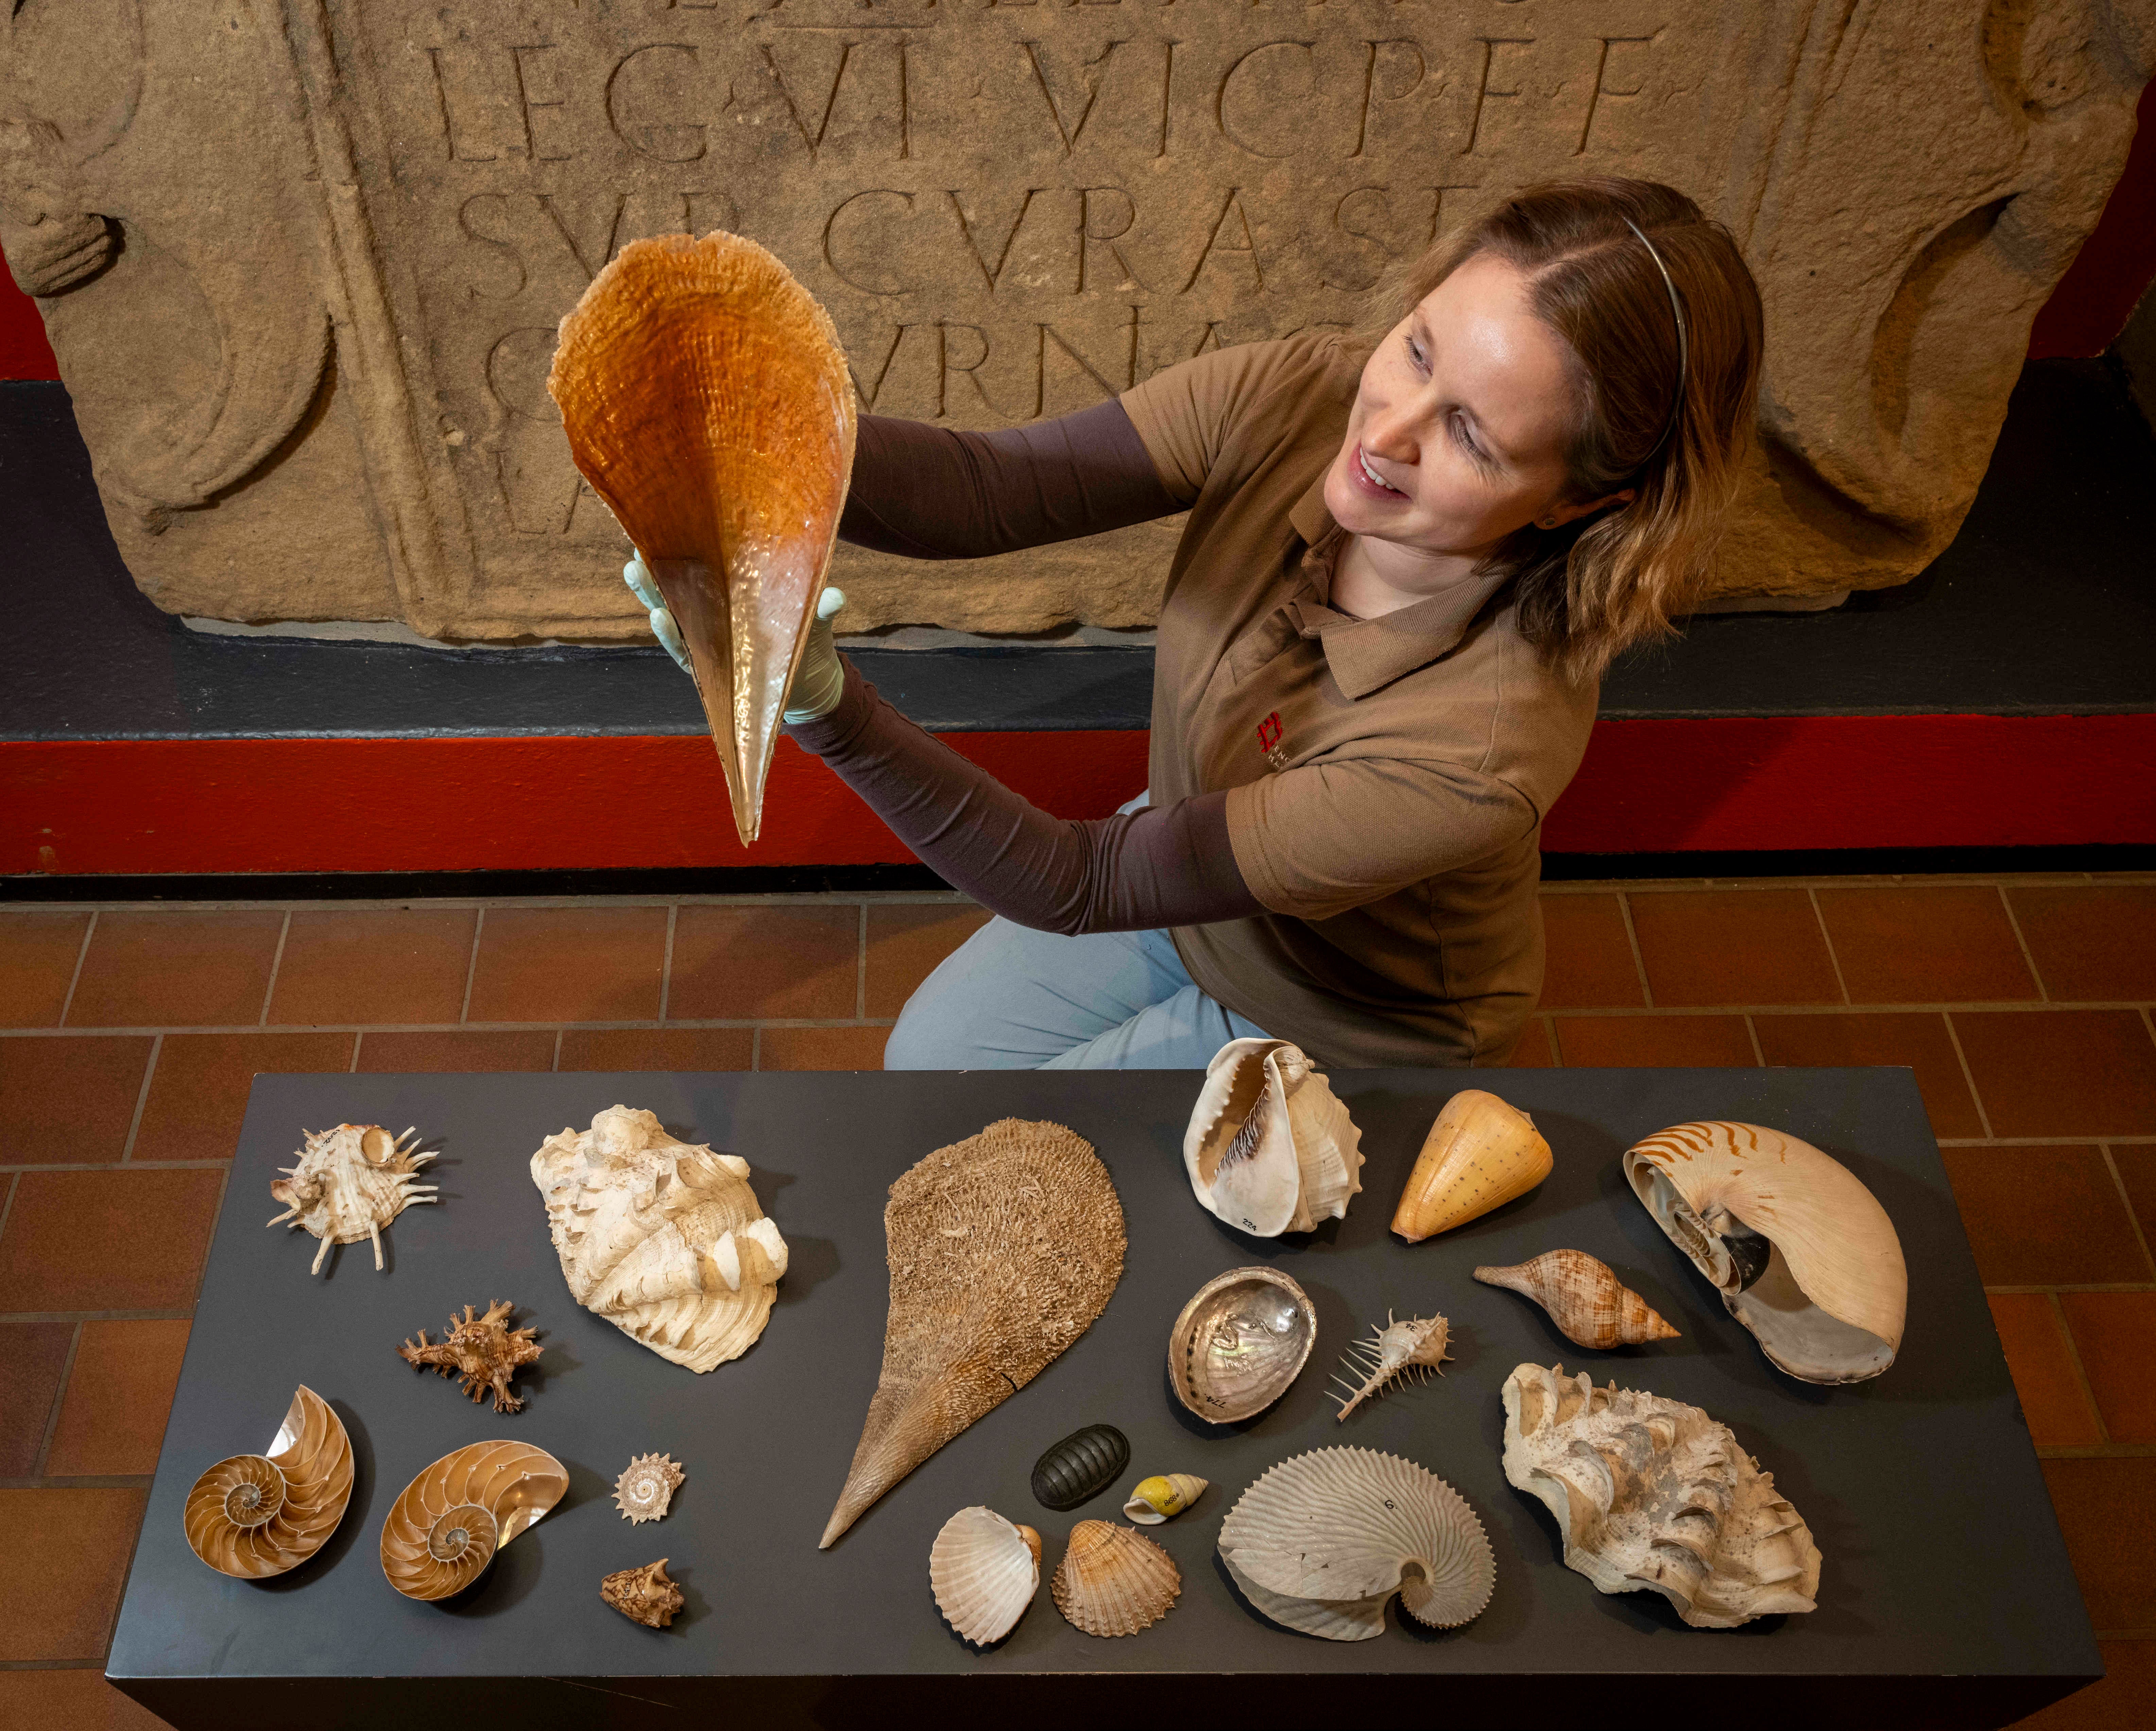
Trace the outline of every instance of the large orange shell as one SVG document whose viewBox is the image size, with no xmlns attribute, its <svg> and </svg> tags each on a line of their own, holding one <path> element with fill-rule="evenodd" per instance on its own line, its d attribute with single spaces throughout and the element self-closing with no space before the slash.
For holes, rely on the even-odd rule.
<svg viewBox="0 0 2156 1731">
<path fill-rule="evenodd" d="M 844 358 L 829 316 L 773 254 L 743 237 L 716 231 L 697 241 L 683 234 L 631 243 L 599 275 L 562 322 L 550 380 L 577 465 L 644 557 L 681 630 L 724 769 L 742 844 L 753 842 L 786 692 L 823 588 L 850 475 L 857 408 Z"/>
</svg>

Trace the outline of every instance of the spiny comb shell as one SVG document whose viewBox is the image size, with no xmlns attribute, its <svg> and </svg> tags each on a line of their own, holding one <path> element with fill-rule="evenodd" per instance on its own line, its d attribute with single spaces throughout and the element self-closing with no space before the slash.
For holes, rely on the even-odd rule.
<svg viewBox="0 0 2156 1731">
<path fill-rule="evenodd" d="M 1060 1612 L 1080 1631 L 1101 1638 L 1136 1634 L 1165 1615 L 1180 1595 L 1181 1576 L 1174 1561 L 1155 1544 L 1132 1530 L 1097 1519 L 1078 1523 L 1070 1535 L 1065 1554 L 1051 1581 L 1051 1594 Z"/>
<path fill-rule="evenodd" d="M 382 1567 L 391 1585 L 407 1597 L 425 1600 L 442 1600 L 472 1584 L 484 1571 L 495 1553 L 553 1508 L 568 1487 L 563 1465 L 544 1451 L 521 1443 L 491 1441 L 468 1445 L 430 1464 L 406 1487 L 386 1516 L 380 1542 Z"/>
<path fill-rule="evenodd" d="M 1050 1508 L 1061 1513 L 1076 1508 L 1112 1484 L 1129 1463 L 1129 1446 L 1122 1432 L 1110 1425 L 1098 1424 L 1086 1426 L 1049 1447 L 1038 1460 L 1031 1474 L 1031 1487 L 1037 1500 Z"/>
<path fill-rule="evenodd" d="M 957 1633 L 978 1646 L 989 1646 L 1008 1636 L 1029 1608 L 1039 1585 L 1040 1538 L 1034 1528 L 1016 1524 L 982 1505 L 958 1510 L 941 1528 L 931 1549 L 931 1585 L 939 1608 Z"/>
<path fill-rule="evenodd" d="M 1066 1127 L 1050 1122 L 1004 1119 L 916 1163 L 892 1184 L 885 1215 L 891 1292 L 882 1369 L 851 1466 L 820 1544 L 827 1549 L 875 1501 L 928 1456 L 1040 1374 L 1082 1334 L 1108 1302 L 1122 1273 L 1125 1246 L 1124 1215 L 1110 1176 L 1089 1143 Z"/>
<path fill-rule="evenodd" d="M 1476 1281 L 1518 1292 L 1537 1303 L 1568 1340 L 1584 1348 L 1601 1350 L 1681 1336 L 1637 1293 L 1622 1284 L 1606 1263 L 1575 1249 L 1556 1249 L 1512 1267 L 1478 1266 L 1471 1271 Z"/>
<path fill-rule="evenodd" d="M 1122 1508 L 1125 1517 L 1138 1525 L 1159 1525 L 1192 1508 L 1210 1483 L 1208 1480 L 1191 1475 L 1178 1473 L 1147 1477 L 1138 1483 Z"/>
<path fill-rule="evenodd" d="M 409 1128 L 396 1138 L 380 1126 L 343 1123 L 326 1133 L 301 1132 L 305 1142 L 294 1164 L 270 1184 L 271 1195 L 285 1210 L 264 1224 L 302 1227 L 321 1240 L 310 1273 L 319 1273 L 333 1245 L 370 1240 L 377 1272 L 386 1266 L 379 1233 L 408 1205 L 436 1203 L 436 1185 L 419 1183 L 414 1174 L 436 1155 L 414 1153 L 417 1130 Z"/>
<path fill-rule="evenodd" d="M 1494 1557 L 1481 1523 L 1466 1501 L 1450 1486 L 1415 1464 L 1396 1456 L 1360 1448 L 1328 1447 L 1297 1456 L 1272 1468 L 1246 1490 L 1224 1521 L 1218 1548 L 1224 1562 L 1257 1610 L 1282 1625 L 1331 1640 L 1368 1640 L 1383 1632 L 1385 1602 L 1397 1591 L 1408 1614 L 1430 1627 L 1452 1628 L 1471 1620 L 1486 1605 L 1494 1588 Z"/>
<path fill-rule="evenodd" d="M 1389 1310 L 1386 1325 L 1374 1325 L 1371 1339 L 1353 1343 L 1342 1360 L 1342 1369 L 1359 1374 L 1359 1383 L 1337 1373 L 1333 1379 L 1349 1391 L 1346 1395 L 1331 1395 L 1341 1405 L 1336 1420 L 1343 1423 L 1348 1415 L 1368 1399 L 1383 1396 L 1395 1379 L 1418 1371 L 1424 1381 L 1433 1371 L 1442 1375 L 1441 1364 L 1449 1360 L 1449 1321 L 1441 1315 L 1397 1321 Z"/>
<path fill-rule="evenodd" d="M 353 1456 L 348 1436 L 336 1415 L 321 1397 L 304 1385 L 299 1387 L 266 1456 L 238 1456 L 218 1462 L 202 1474 L 187 1496 L 182 1521 L 189 1546 L 203 1562 L 220 1573 L 242 1579 L 261 1579 L 286 1572 L 316 1554 L 346 1513 L 353 1483 Z"/>
<path fill-rule="evenodd" d="M 1260 1237 L 1310 1230 L 1322 1220 L 1343 1217 L 1351 1198 L 1360 1191 L 1360 1133 L 1324 1076 L 1298 1047 L 1284 1041 L 1246 1038 L 1229 1042 L 1211 1060 L 1183 1141 L 1186 1169 L 1198 1200 L 1219 1220 Z"/>
<path fill-rule="evenodd" d="M 687 645 L 745 846 L 758 835 L 762 797 L 786 692 L 822 589 L 847 491 L 856 434 L 856 407 L 844 358 L 829 317 L 772 253 L 741 236 L 716 231 L 696 241 L 683 234 L 631 243 L 601 272 L 562 322 L 549 382 L 578 466 L 647 560 Z"/>
<path fill-rule="evenodd" d="M 1279 1399 L 1301 1372 L 1314 1343 L 1317 1322 L 1314 1306 L 1297 1282 L 1286 1274 L 1265 1266 L 1229 1270 L 1204 1285 L 1183 1309 L 1172 1328 L 1168 1348 L 1171 1386 L 1188 1410 L 1212 1424 L 1234 1423 L 1254 1415 Z"/>
<path fill-rule="evenodd" d="M 1431 1126 L 1397 1207 L 1390 1230 L 1413 1243 L 1466 1223 L 1526 1194 L 1548 1177 L 1553 1168 L 1553 1153 L 1527 1115 L 1484 1090 L 1466 1089 L 1450 1098 Z"/>
</svg>

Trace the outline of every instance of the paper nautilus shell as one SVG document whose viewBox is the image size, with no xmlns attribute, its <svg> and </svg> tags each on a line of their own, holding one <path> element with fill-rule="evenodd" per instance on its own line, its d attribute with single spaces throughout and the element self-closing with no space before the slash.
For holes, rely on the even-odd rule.
<svg viewBox="0 0 2156 1731">
<path fill-rule="evenodd" d="M 323 1546 L 345 1513 L 353 1484 L 353 1454 L 346 1429 L 326 1402 L 304 1384 L 298 1388 L 281 1426 L 264 1456 L 239 1455 L 218 1462 L 203 1473 L 188 1492 L 182 1516 L 190 1549 L 209 1567 L 239 1579 L 259 1579 L 285 1573 L 305 1561 Z"/>
<path fill-rule="evenodd" d="M 783 699 L 824 582 L 851 470 L 857 410 L 844 358 L 829 316 L 774 255 L 749 239 L 716 231 L 698 240 L 679 235 L 631 243 L 599 275 L 562 323 L 550 381 L 578 466 L 645 558 L 685 638 L 745 846 L 758 835 L 763 785 L 780 725 Z"/>
<path fill-rule="evenodd" d="M 388 1512 L 381 1534 L 381 1565 L 392 1586 L 408 1597 L 429 1601 L 444 1599 L 468 1587 L 485 1572 L 496 1552 L 552 1510 L 568 1487 L 566 1470 L 553 1456 L 526 1444 L 496 1441 L 472 1444 L 435 1461 L 408 1485 Z"/>
</svg>

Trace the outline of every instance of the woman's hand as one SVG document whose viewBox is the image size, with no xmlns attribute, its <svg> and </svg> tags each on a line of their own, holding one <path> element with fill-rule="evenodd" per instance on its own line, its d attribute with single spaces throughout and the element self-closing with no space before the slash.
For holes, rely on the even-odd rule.
<svg viewBox="0 0 2156 1731">
<path fill-rule="evenodd" d="M 836 650 L 830 620 L 846 602 L 842 590 L 827 587 L 820 596 L 801 660 L 788 693 L 783 719 L 789 724 L 819 719 L 836 709 L 843 692 L 844 670 Z M 654 579 L 638 553 L 624 567 L 624 580 L 649 610 L 650 628 L 664 648 L 694 681 L 695 671 L 676 623 Z"/>
</svg>

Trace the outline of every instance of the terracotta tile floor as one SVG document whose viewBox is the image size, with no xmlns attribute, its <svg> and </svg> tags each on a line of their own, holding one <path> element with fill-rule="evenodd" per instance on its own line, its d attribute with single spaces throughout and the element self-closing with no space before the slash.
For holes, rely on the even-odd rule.
<svg viewBox="0 0 2156 1731">
<path fill-rule="evenodd" d="M 367 905 L 0 908 L 0 1727 L 154 1725 L 99 1677 L 251 1075 L 263 1070 L 874 1067 L 889 1025 L 912 989 L 983 917 L 958 897 L 912 895 Z M 2112 1677 L 2033 1722 L 2050 1731 L 2156 1725 L 2156 876 L 1566 884 L 1546 889 L 1549 981 L 1515 1061 L 1524 1065 L 1908 1064 L 1924 1094 Z"/>
</svg>

